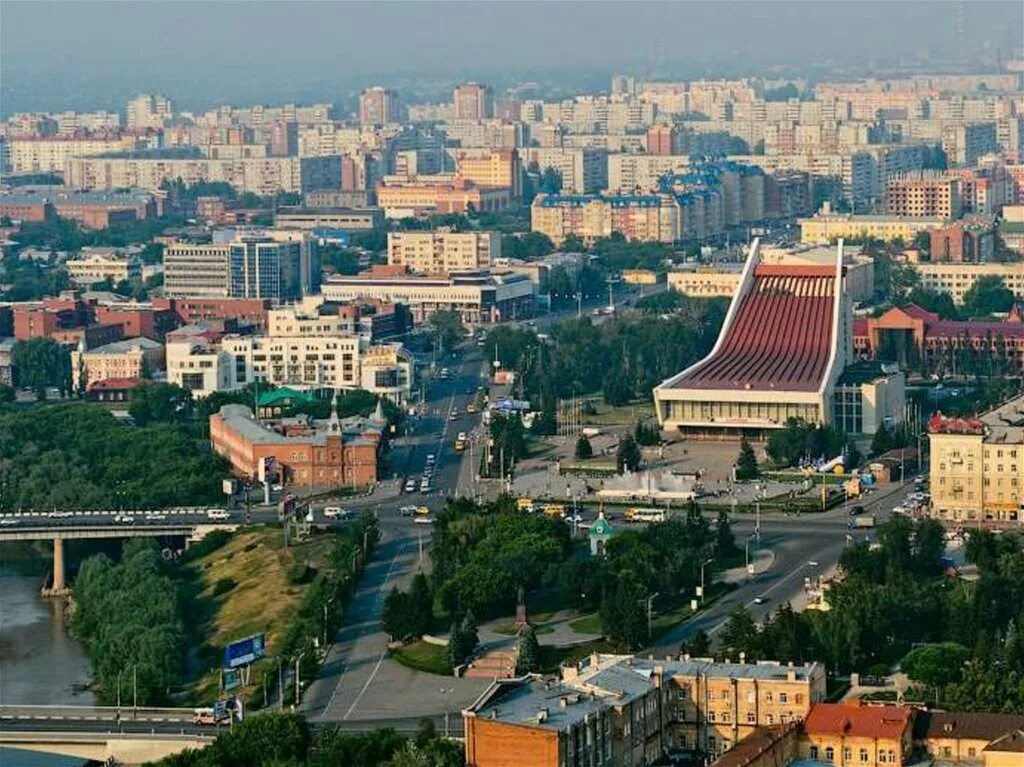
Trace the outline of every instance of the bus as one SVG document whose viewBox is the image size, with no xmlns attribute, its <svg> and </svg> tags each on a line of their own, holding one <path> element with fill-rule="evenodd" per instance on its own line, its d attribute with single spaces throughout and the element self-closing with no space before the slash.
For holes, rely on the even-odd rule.
<svg viewBox="0 0 1024 767">
<path fill-rule="evenodd" d="M 561 504 L 546 504 L 541 509 L 544 515 L 560 518 L 565 518 L 565 506 Z"/>
<path fill-rule="evenodd" d="M 465 432 L 459 432 L 456 439 L 454 444 L 454 448 L 457 452 L 461 452 L 465 450 L 467 446 L 467 436 Z"/>
<path fill-rule="evenodd" d="M 645 507 L 629 507 L 625 513 L 625 519 L 630 522 L 639 523 L 664 522 L 666 518 L 666 514 L 665 509 Z"/>
</svg>

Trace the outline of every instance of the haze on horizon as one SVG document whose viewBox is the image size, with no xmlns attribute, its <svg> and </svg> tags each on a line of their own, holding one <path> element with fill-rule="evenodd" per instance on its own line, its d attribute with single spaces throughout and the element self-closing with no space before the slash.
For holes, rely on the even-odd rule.
<svg viewBox="0 0 1024 767">
<path fill-rule="evenodd" d="M 203 109 L 219 103 L 341 101 L 362 87 L 382 82 L 422 93 L 440 93 L 458 78 L 485 78 L 500 87 L 531 78 L 546 86 L 605 87 L 612 71 L 657 77 L 761 75 L 802 76 L 869 73 L 913 65 L 929 71 L 951 71 L 960 60 L 955 38 L 957 3 L 931 0 L 918 2 L 811 2 L 752 0 L 745 2 L 427 2 L 242 2 L 174 0 L 159 2 L 62 2 L 6 0 L 0 6 L 0 110 L 4 114 L 26 110 L 123 109 L 126 99 L 143 89 L 164 92 L 182 109 Z M 1024 4 L 1010 0 L 962 3 L 972 64 L 1006 58 L 1021 47 Z"/>
</svg>

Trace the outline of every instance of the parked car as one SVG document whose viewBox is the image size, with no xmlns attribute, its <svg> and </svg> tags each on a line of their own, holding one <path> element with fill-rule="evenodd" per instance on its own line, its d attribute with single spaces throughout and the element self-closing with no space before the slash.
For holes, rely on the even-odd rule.
<svg viewBox="0 0 1024 767">
<path fill-rule="evenodd" d="M 134 523 L 135 519 L 133 516 L 126 514 L 119 514 L 114 517 L 114 523 L 125 524 L 130 524 Z"/>
<path fill-rule="evenodd" d="M 404 488 L 404 493 L 411 493 L 415 492 L 416 488 L 416 479 L 411 478 L 406 481 Z"/>
<path fill-rule="evenodd" d="M 0 517 L 0 526 L 7 526 L 14 525 L 19 523 L 19 519 L 12 517 L 4 516 L 6 517 Z"/>
</svg>

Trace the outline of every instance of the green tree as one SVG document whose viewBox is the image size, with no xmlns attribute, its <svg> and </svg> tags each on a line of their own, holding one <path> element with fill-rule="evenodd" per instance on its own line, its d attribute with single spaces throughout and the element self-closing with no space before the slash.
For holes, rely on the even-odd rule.
<svg viewBox="0 0 1024 767">
<path fill-rule="evenodd" d="M 575 448 L 575 458 L 583 460 L 590 459 L 593 455 L 593 451 L 592 446 L 589 440 L 586 436 L 581 435 L 577 440 Z"/>
<path fill-rule="evenodd" d="M 385 632 L 395 639 L 403 640 L 414 634 L 411 616 L 412 606 L 408 595 L 394 586 L 385 599 L 381 615 L 381 625 Z"/>
<path fill-rule="evenodd" d="M 727 511 L 723 509 L 718 512 L 715 528 L 715 556 L 721 559 L 726 559 L 732 556 L 738 552 L 739 548 L 736 543 Z"/>
<path fill-rule="evenodd" d="M 538 671 L 540 666 L 540 648 L 535 629 L 528 625 L 520 632 L 518 644 L 518 651 L 516 665 L 516 675 Z"/>
<path fill-rule="evenodd" d="M 466 332 L 458 313 L 450 310 L 442 310 L 433 312 L 430 318 L 430 326 L 442 350 L 450 350 L 465 337 Z"/>
<path fill-rule="evenodd" d="M 916 648 L 905 656 L 900 665 L 903 671 L 914 680 L 935 687 L 943 687 L 960 681 L 963 675 L 964 667 L 970 656 L 970 650 L 956 643 L 947 642 Z"/>
<path fill-rule="evenodd" d="M 71 368 L 70 355 L 66 348 L 50 338 L 35 338 L 28 340 L 15 342 L 11 352 L 11 363 L 14 373 L 15 384 L 20 387 L 38 390 L 48 387 L 58 388 L 65 394 L 70 391 Z"/>
<path fill-rule="evenodd" d="M 174 384 L 158 382 L 137 385 L 132 391 L 129 413 L 136 425 L 143 426 L 153 423 L 167 423 L 182 424 L 191 421 L 193 404 L 191 392 Z"/>
<path fill-rule="evenodd" d="M 711 641 L 707 632 L 703 629 L 699 629 L 690 639 L 682 644 L 680 650 L 683 653 L 687 653 L 694 657 L 709 657 L 711 650 Z"/>
<path fill-rule="evenodd" d="M 735 466 L 735 475 L 737 480 L 746 480 L 755 479 L 759 474 L 759 470 L 754 450 L 744 435 L 741 440 L 739 454 Z"/>
<path fill-rule="evenodd" d="M 433 597 L 430 591 L 428 581 L 424 573 L 418 571 L 410 584 L 409 599 L 409 623 L 410 633 L 416 636 L 421 636 L 429 632 L 433 621 L 433 613 L 432 609 Z"/>
<path fill-rule="evenodd" d="M 639 470 L 641 464 L 642 458 L 640 450 L 635 440 L 632 435 L 626 434 L 619 441 L 616 453 L 616 461 L 618 470 L 621 474 L 624 471 L 635 472 Z"/>
<path fill-rule="evenodd" d="M 757 625 L 749 611 L 742 606 L 736 606 L 730 614 L 722 630 L 720 639 L 722 652 L 735 662 L 739 656 L 742 652 L 748 661 L 760 658 L 760 640 Z"/>
<path fill-rule="evenodd" d="M 215 757 L 220 764 L 242 767 L 259 767 L 278 761 L 304 763 L 311 741 L 308 725 L 302 715 L 294 714 L 262 713 L 247 717 L 219 736 L 213 746 Z"/>
<path fill-rule="evenodd" d="M 610 641 L 623 649 L 634 649 L 642 646 L 648 641 L 646 606 L 647 592 L 633 577 L 623 577 L 607 588 L 600 612 L 604 631 Z"/>
<path fill-rule="evenodd" d="M 587 248 L 583 240 L 576 233 L 568 233 L 563 239 L 561 250 L 567 253 L 581 253 L 586 252 Z"/>
<path fill-rule="evenodd" d="M 986 316 L 996 313 L 1009 311 L 1014 301 L 1014 296 L 1011 290 L 1007 288 L 1002 277 L 995 275 L 986 275 L 978 278 L 964 295 L 963 301 L 965 312 L 972 316 Z"/>
</svg>

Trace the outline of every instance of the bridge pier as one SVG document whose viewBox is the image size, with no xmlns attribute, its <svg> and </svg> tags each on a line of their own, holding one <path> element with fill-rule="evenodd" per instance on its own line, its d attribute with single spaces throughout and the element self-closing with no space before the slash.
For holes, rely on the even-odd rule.
<svg viewBox="0 0 1024 767">
<path fill-rule="evenodd" d="M 63 540 L 60 536 L 53 538 L 53 570 L 51 583 L 49 588 L 43 588 L 42 596 L 51 596 L 58 597 L 65 596 L 68 592 L 66 580 L 64 548 Z"/>
</svg>

